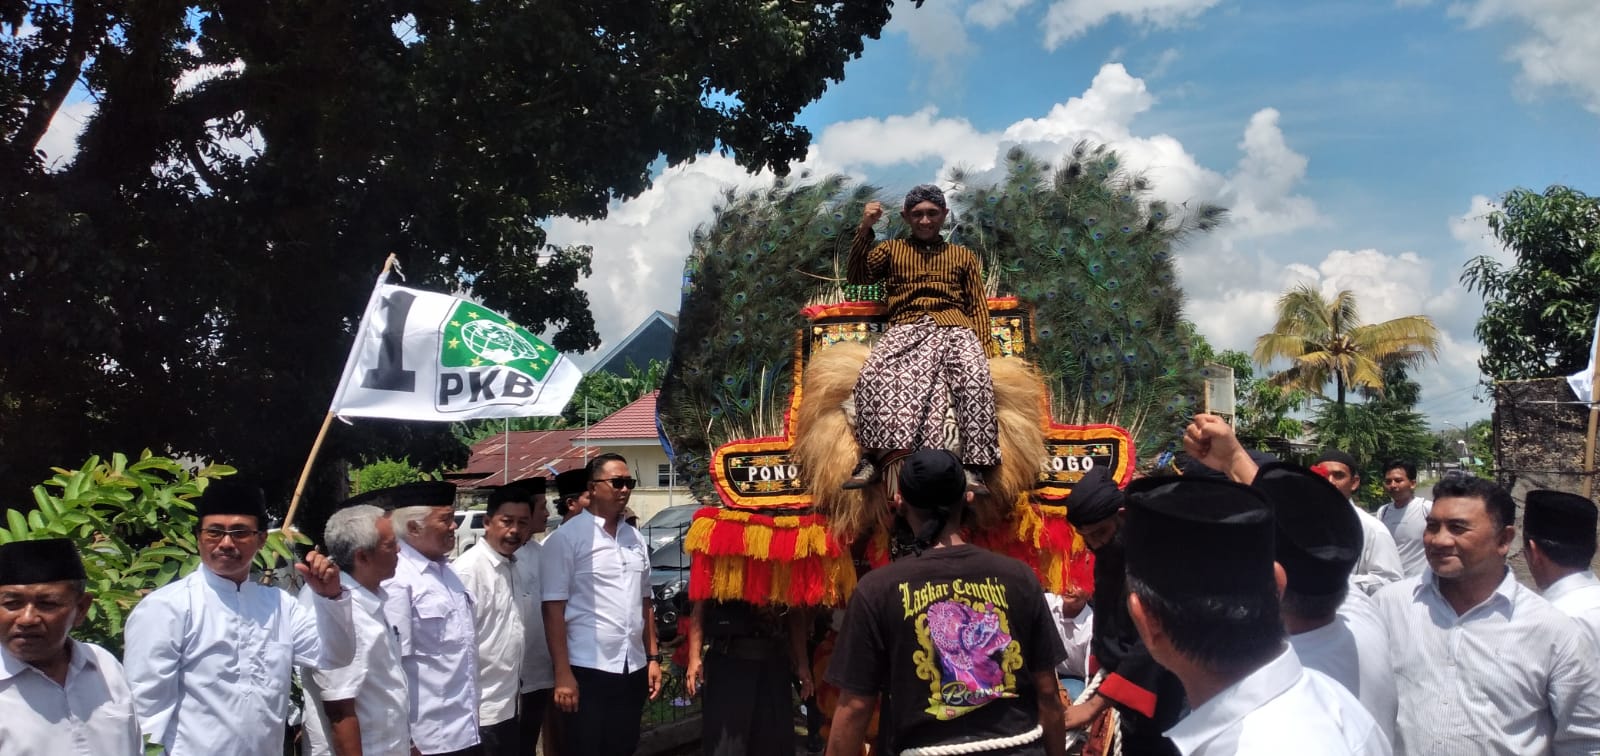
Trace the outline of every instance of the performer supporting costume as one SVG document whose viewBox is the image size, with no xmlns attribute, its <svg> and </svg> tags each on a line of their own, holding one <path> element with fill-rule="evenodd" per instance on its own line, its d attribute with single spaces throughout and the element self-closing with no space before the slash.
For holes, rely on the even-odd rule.
<svg viewBox="0 0 1600 756">
<path fill-rule="evenodd" d="M 852 284 L 884 283 L 890 328 L 874 346 L 861 372 L 855 391 L 856 433 L 862 449 L 870 451 L 940 448 L 954 451 L 969 468 L 994 466 L 1000 461 L 994 390 L 986 358 L 998 354 L 990 332 L 987 301 L 978 259 L 969 248 L 946 242 L 934 229 L 876 244 L 869 220 L 875 219 L 873 202 L 855 236 L 848 264 L 848 281 Z M 940 224 L 947 209 L 942 191 L 930 184 L 915 188 L 906 196 L 904 215 L 916 228 L 913 213 L 936 212 Z M 946 428 L 948 410 L 952 410 L 958 439 L 950 439 Z"/>
</svg>

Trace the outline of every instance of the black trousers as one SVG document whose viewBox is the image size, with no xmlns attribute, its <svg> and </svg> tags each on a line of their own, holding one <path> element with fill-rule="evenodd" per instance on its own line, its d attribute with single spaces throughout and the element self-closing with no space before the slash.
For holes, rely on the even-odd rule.
<svg viewBox="0 0 1600 756">
<path fill-rule="evenodd" d="M 553 689 L 547 688 L 522 694 L 517 719 L 519 726 L 522 747 L 519 754 L 532 755 L 539 742 L 541 731 L 545 716 L 553 695 Z"/>
<path fill-rule="evenodd" d="M 492 725 L 480 727 L 480 736 L 482 743 L 484 756 L 522 756 L 526 752 L 521 745 L 519 722 L 514 718 Z"/>
<path fill-rule="evenodd" d="M 792 677 L 787 656 L 778 649 L 762 658 L 748 659 L 718 652 L 715 645 L 705 656 L 703 669 L 706 682 L 703 695 L 702 722 L 702 752 L 704 756 L 794 756 L 795 750 L 794 715 Z"/>
<path fill-rule="evenodd" d="M 578 686 L 579 705 L 577 713 L 563 713 L 566 741 L 563 756 L 632 756 L 638 744 L 643 706 L 648 696 L 648 680 L 646 668 L 626 673 L 610 673 L 595 669 L 573 666 L 572 670 Z"/>
</svg>

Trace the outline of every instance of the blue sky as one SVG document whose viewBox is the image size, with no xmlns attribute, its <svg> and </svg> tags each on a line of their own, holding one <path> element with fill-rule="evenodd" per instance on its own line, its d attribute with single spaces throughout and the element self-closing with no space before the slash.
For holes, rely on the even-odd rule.
<svg viewBox="0 0 1600 756">
<path fill-rule="evenodd" d="M 1298 3 L 1261 0 L 929 0 L 920 11 L 900 2 L 890 26 L 801 119 L 816 138 L 805 168 L 840 172 L 894 190 L 941 178 L 952 164 L 985 170 L 1013 143 L 1053 157 L 1081 138 L 1112 144 L 1130 167 L 1146 169 L 1164 199 L 1218 202 L 1234 210 L 1234 222 L 1178 251 L 1189 316 L 1218 348 L 1246 348 L 1271 325 L 1273 300 L 1296 282 L 1356 291 L 1369 322 L 1418 312 L 1434 318 L 1446 335 L 1440 361 L 1418 370 L 1423 410 L 1436 428 L 1488 416 L 1490 405 L 1475 401 L 1479 347 L 1472 333 L 1482 302 L 1456 282 L 1463 262 L 1478 254 L 1504 255 L 1489 236 L 1482 217 L 1507 189 L 1563 183 L 1594 193 L 1600 190 L 1596 153 L 1600 117 L 1600 4 L 1591 0 L 1386 0 Z M 597 275 L 589 284 L 603 340 L 621 338 L 651 309 L 676 309 L 676 279 L 693 228 L 707 219 L 722 186 L 759 183 L 716 155 L 665 171 L 645 196 L 616 206 L 605 222 L 552 224 L 554 240 L 595 244 Z"/>
</svg>

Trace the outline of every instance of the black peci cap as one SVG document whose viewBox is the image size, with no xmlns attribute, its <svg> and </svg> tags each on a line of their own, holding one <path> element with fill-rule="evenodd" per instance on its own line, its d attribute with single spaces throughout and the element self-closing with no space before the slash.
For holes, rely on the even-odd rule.
<svg viewBox="0 0 1600 756">
<path fill-rule="evenodd" d="M 1101 466 L 1093 469 L 1074 484 L 1066 501 L 1068 522 L 1075 528 L 1100 522 L 1112 516 L 1123 507 L 1124 495 L 1111 478 L 1108 467 Z"/>
<path fill-rule="evenodd" d="M 341 506 L 346 507 L 364 504 L 376 506 L 387 511 L 408 507 L 423 506 L 434 507 L 453 506 L 456 492 L 454 484 L 444 481 L 419 481 L 362 493 L 346 500 Z"/>
<path fill-rule="evenodd" d="M 1549 490 L 1536 490 L 1528 493 L 1525 500 L 1523 531 L 1525 537 L 1544 541 L 1581 546 L 1594 546 L 1596 537 L 1597 509 L 1593 502 L 1581 496 L 1564 492 Z"/>
<path fill-rule="evenodd" d="M 264 493 L 259 486 L 234 478 L 210 479 L 195 503 L 197 517 L 202 519 L 207 516 L 226 515 L 255 516 L 258 521 L 258 528 L 266 528 L 268 524 Z"/>
<path fill-rule="evenodd" d="M 0 585 L 27 585 L 63 581 L 86 580 L 86 573 L 79 553 L 73 541 L 63 538 L 17 541 L 0 545 Z"/>
<path fill-rule="evenodd" d="M 1344 587 L 1361 554 L 1364 537 L 1359 517 L 1344 495 L 1324 478 L 1310 469 L 1287 463 L 1275 462 L 1261 467 L 1251 486 L 1263 494 L 1272 506 L 1276 525 L 1276 559 L 1285 569 L 1288 588 L 1302 595 L 1318 596 L 1335 594 Z"/>
<path fill-rule="evenodd" d="M 1247 486 L 1208 478 L 1156 477 L 1138 480 L 1128 487 L 1124 532 L 1127 574 L 1164 596 L 1186 598 L 1251 594 L 1274 585 L 1274 526 L 1270 506 L 1260 492 Z"/>
</svg>

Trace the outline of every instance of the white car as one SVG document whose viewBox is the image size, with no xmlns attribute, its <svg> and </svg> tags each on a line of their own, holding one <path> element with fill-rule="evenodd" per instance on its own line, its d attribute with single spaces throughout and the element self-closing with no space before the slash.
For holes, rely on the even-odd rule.
<svg viewBox="0 0 1600 756">
<path fill-rule="evenodd" d="M 454 512 L 457 526 L 455 534 L 455 548 L 452 554 L 452 558 L 461 554 L 477 542 L 484 534 L 484 524 L 486 512 L 482 510 L 463 510 Z"/>
</svg>

